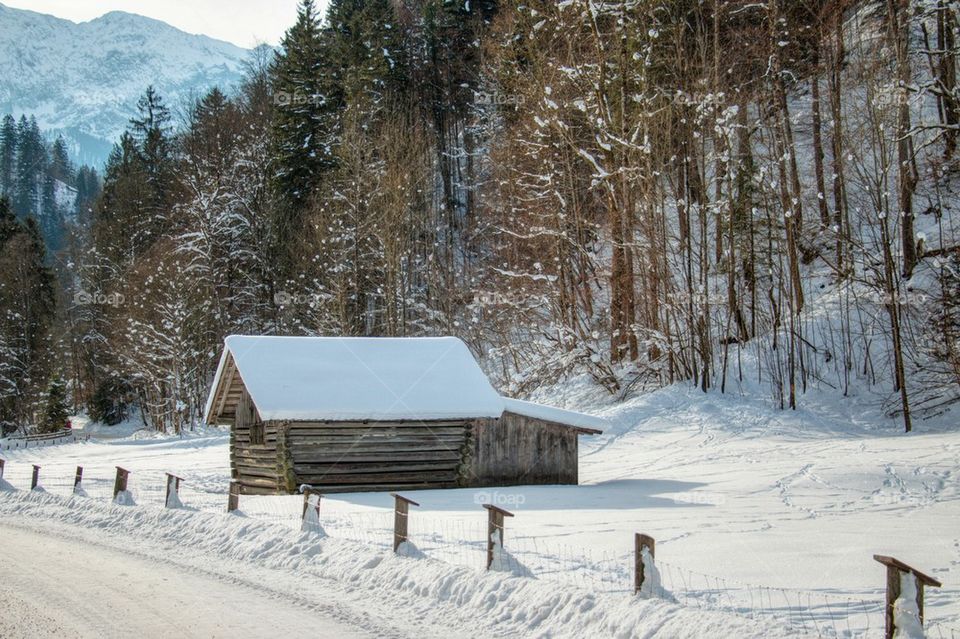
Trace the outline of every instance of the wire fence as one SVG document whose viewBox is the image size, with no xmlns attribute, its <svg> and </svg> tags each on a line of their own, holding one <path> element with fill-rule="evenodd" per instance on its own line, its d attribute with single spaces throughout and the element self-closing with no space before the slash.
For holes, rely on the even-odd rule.
<svg viewBox="0 0 960 639">
<path fill-rule="evenodd" d="M 880 588 L 854 596 L 826 591 L 801 590 L 757 585 L 695 571 L 658 559 L 655 564 L 658 574 L 644 585 L 649 595 L 689 607 L 727 612 L 754 619 L 773 619 L 807 636 L 854 638 L 883 636 L 884 626 L 884 591 Z M 506 529 L 500 569 L 598 593 L 633 594 L 634 550 L 614 552 L 567 545 L 536 535 L 524 534 L 517 525 Z M 413 512 L 408 519 L 408 539 L 425 557 L 481 571 L 487 568 L 487 520 L 480 518 L 431 517 Z M 337 512 L 321 506 L 321 525 L 327 535 L 386 551 L 392 549 L 394 530 L 394 512 L 380 509 L 363 512 Z M 39 487 L 45 492 L 66 497 L 77 495 L 101 501 L 113 501 L 115 477 L 99 470 L 83 475 L 79 490 L 75 492 L 75 475 L 40 472 Z M 247 517 L 300 530 L 303 501 L 295 496 L 241 496 L 240 511 Z M 196 485 L 185 480 L 178 491 L 180 501 L 188 509 L 221 513 L 226 510 L 228 481 Z M 165 506 L 167 479 L 149 473 L 130 473 L 126 488 L 135 505 Z M 941 639 L 960 639 L 960 629 L 948 624 L 957 620 L 925 620 L 926 636 Z M 6 467 L 2 478 L 18 489 L 30 488 L 33 468 L 21 464 Z"/>
</svg>

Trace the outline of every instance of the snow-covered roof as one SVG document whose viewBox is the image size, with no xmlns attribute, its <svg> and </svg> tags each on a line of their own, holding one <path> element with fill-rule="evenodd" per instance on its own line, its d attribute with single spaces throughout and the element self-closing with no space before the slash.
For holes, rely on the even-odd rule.
<svg viewBox="0 0 960 639">
<path fill-rule="evenodd" d="M 344 338 L 322 337 L 231 336 L 226 338 L 224 351 L 206 406 L 205 421 L 216 422 L 230 393 L 234 372 L 238 375 L 263 420 L 316 421 L 384 421 L 498 418 L 506 411 L 588 430 L 604 425 L 603 420 L 583 414 L 501 397 L 492 386 L 466 345 L 458 338 Z"/>
<path fill-rule="evenodd" d="M 527 401 L 508 398 L 503 398 L 505 406 L 505 411 L 524 416 L 545 421 L 563 424 L 586 430 L 599 430 L 609 425 L 605 419 L 590 415 Z"/>
</svg>

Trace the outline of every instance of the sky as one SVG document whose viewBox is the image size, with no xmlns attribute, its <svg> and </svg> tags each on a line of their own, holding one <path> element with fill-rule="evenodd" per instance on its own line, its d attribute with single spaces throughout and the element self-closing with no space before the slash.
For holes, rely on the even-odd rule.
<svg viewBox="0 0 960 639">
<path fill-rule="evenodd" d="M 249 48 L 262 43 L 278 45 L 285 31 L 295 22 L 298 0 L 0 0 L 6 6 L 48 14 L 78 22 L 88 21 L 111 11 L 125 11 L 161 20 L 189 33 L 201 34 Z M 321 1 L 316 4 L 321 7 L 326 3 Z"/>
</svg>

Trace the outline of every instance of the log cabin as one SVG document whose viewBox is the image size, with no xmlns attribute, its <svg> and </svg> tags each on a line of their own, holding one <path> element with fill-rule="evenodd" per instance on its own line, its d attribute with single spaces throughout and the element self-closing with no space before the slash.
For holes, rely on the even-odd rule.
<svg viewBox="0 0 960 639">
<path fill-rule="evenodd" d="M 492 386 L 465 344 L 457 338 L 355 338 L 228 336 L 206 405 L 205 422 L 230 427 L 230 472 L 245 494 L 293 494 L 304 484 L 325 492 L 341 492 L 578 483 L 578 437 L 599 434 L 606 422 L 593 416 L 501 396 Z"/>
</svg>

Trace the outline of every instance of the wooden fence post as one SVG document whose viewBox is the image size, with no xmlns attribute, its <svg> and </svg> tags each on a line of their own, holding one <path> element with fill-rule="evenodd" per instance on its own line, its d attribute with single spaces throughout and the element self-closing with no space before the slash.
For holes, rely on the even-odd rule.
<svg viewBox="0 0 960 639">
<path fill-rule="evenodd" d="M 648 535 L 637 533 L 635 536 L 635 578 L 634 589 L 635 595 L 641 591 L 645 579 L 643 557 L 643 549 L 647 548 L 651 557 L 655 557 L 655 540 Z"/>
<path fill-rule="evenodd" d="M 0 480 L 1 478 L 2 480 L 4 471 L 5 461 L 3 458 L 0 458 Z"/>
<path fill-rule="evenodd" d="M 483 504 L 484 508 L 488 511 L 487 557 L 487 569 L 489 570 L 494 558 L 494 538 L 497 538 L 502 549 L 504 542 L 504 517 L 514 517 L 514 514 L 490 504 Z"/>
<path fill-rule="evenodd" d="M 231 480 L 229 490 L 227 511 L 228 513 L 236 511 L 239 507 L 240 485 L 239 481 L 235 480 Z"/>
<path fill-rule="evenodd" d="M 33 465 L 33 469 L 31 483 L 31 491 L 37 488 L 39 484 L 39 472 L 41 467 L 38 465 Z"/>
<path fill-rule="evenodd" d="M 82 481 L 83 471 L 83 466 L 77 466 L 76 470 L 74 486 L 74 491 L 75 493 L 80 486 Z"/>
<path fill-rule="evenodd" d="M 887 578 L 885 612 L 885 639 L 892 639 L 896 631 L 894 611 L 894 605 L 901 593 L 901 574 L 912 574 L 916 580 L 917 588 L 916 602 L 918 607 L 920 625 L 923 625 L 923 607 L 924 585 L 939 588 L 943 587 L 941 582 L 890 556 L 874 555 L 874 559 L 885 566 L 887 571 Z"/>
<path fill-rule="evenodd" d="M 408 531 L 409 505 L 419 506 L 420 504 L 395 493 L 391 493 L 395 500 L 394 537 L 393 549 L 395 553 L 400 545 L 408 539 Z"/>
<path fill-rule="evenodd" d="M 166 473 L 167 480 L 166 485 L 165 507 L 170 509 L 170 500 L 171 494 L 174 494 L 179 502 L 179 487 L 182 480 L 181 478 L 170 473 Z"/>
<path fill-rule="evenodd" d="M 120 492 L 127 491 L 127 487 L 129 475 L 130 472 L 118 466 L 116 468 L 116 475 L 114 489 L 113 498 L 115 501 Z"/>
</svg>

